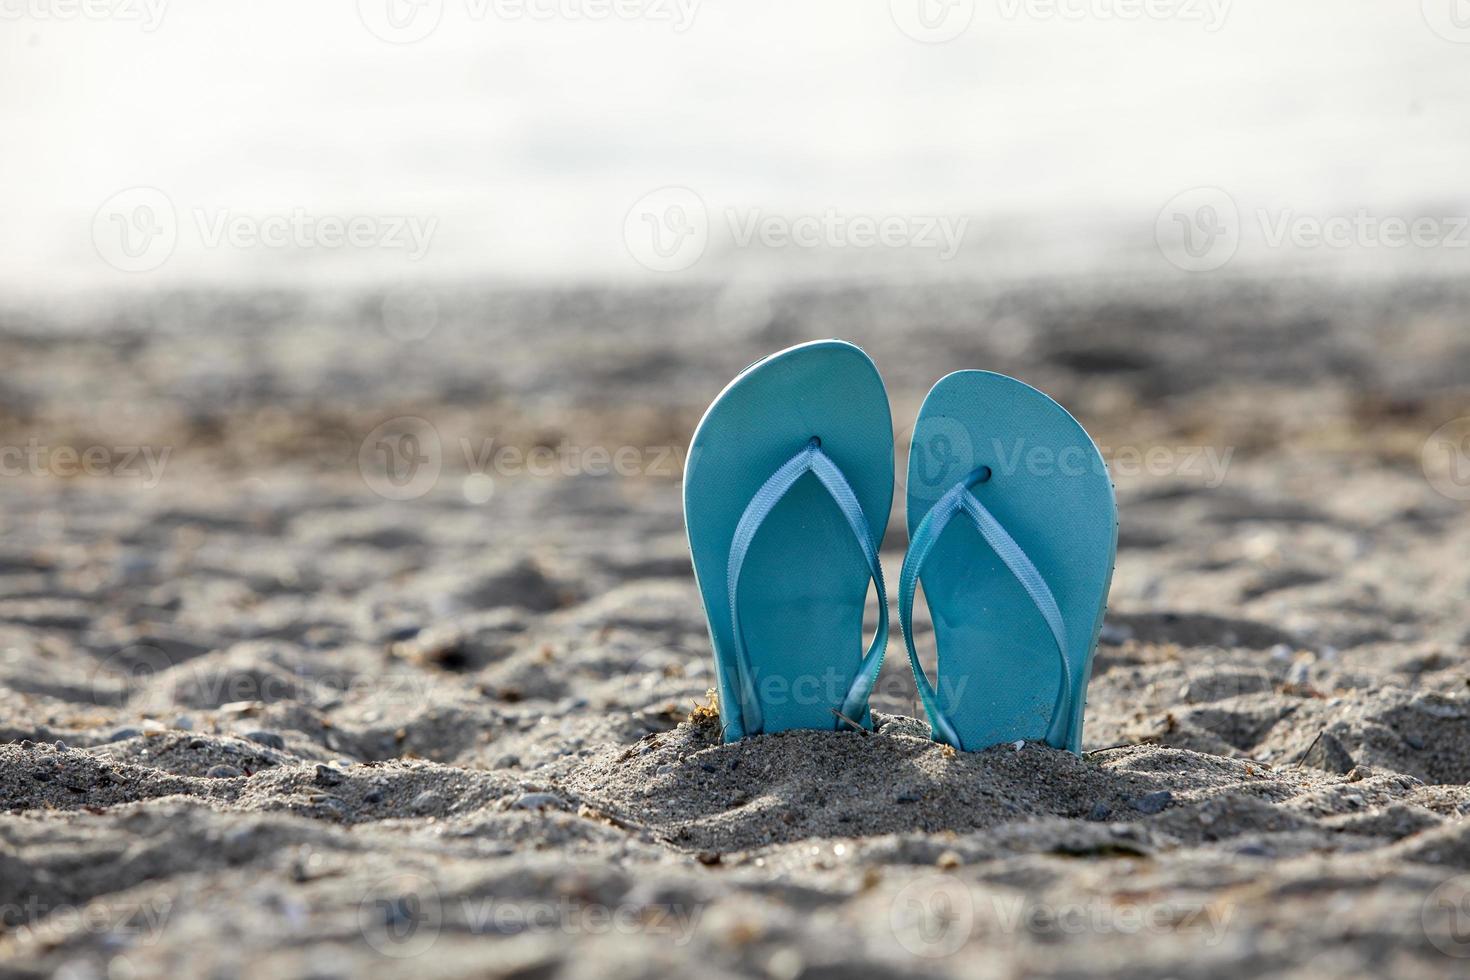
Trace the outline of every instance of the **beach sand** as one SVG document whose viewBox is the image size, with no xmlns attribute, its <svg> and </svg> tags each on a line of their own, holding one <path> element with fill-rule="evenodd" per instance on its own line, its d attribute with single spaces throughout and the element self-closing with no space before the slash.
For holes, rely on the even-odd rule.
<svg viewBox="0 0 1470 980">
<path fill-rule="evenodd" d="M 184 294 L 95 308 L 11 309 L 0 316 L 0 445 L 13 448 L 0 495 L 0 975 L 22 977 L 704 977 L 1017 976 L 1460 975 L 1470 960 L 1470 669 L 1470 510 L 1430 434 L 1470 412 L 1470 291 L 1450 284 L 1237 282 L 1186 290 L 1104 284 L 571 291 L 475 290 L 341 297 Z M 929 741 L 896 631 L 875 698 L 877 732 L 792 732 L 723 745 L 705 704 L 714 669 L 683 533 L 678 480 L 684 446 L 705 406 L 731 376 L 765 352 L 826 335 L 864 345 L 887 380 L 901 445 L 928 384 L 959 366 L 1005 371 L 1046 390 L 1082 419 L 1114 464 L 1121 522 L 1119 561 L 1091 687 L 1083 757 L 1029 743 L 958 754 Z M 896 508 L 882 557 L 895 575 L 905 540 Z"/>
</svg>

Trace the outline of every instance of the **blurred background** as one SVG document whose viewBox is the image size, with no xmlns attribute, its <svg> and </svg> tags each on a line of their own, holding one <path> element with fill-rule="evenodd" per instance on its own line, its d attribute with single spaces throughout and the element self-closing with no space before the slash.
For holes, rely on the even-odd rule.
<svg viewBox="0 0 1470 980">
<path fill-rule="evenodd" d="M 641 283 L 852 278 L 985 280 L 1058 275 L 1185 277 L 1184 272 L 1464 272 L 1470 232 L 1447 227 L 1470 212 L 1470 119 L 1463 110 L 1470 18 L 1461 0 L 1427 0 L 1346 8 L 1327 0 L 880 0 L 791 4 L 756 0 L 338 0 L 324 5 L 262 0 L 246 9 L 220 0 L 6 0 L 0 33 L 4 64 L 0 282 L 12 296 L 193 287 Z M 837 230 L 783 245 L 779 228 L 826 215 Z M 1368 225 L 1325 243 L 1310 228 L 1362 215 Z M 1393 233 L 1381 242 L 1383 221 L 1435 223 Z M 875 244 L 863 223 L 888 220 L 890 233 Z"/>
<path fill-rule="evenodd" d="M 5 0 L 0 26 L 3 49 L 0 269 L 9 375 L 0 387 L 0 424 L 14 443 L 168 447 L 175 473 L 193 459 L 248 464 L 247 486 L 277 462 L 359 480 L 364 467 L 405 466 L 427 439 L 438 463 L 476 474 L 463 440 L 553 444 L 570 432 L 602 444 L 681 445 L 711 395 L 754 356 L 818 335 L 848 336 L 872 350 L 893 389 L 898 428 L 936 375 L 961 364 L 1009 370 L 1047 388 L 1122 445 L 1211 433 L 1237 449 L 1387 414 L 1412 433 L 1373 450 L 1459 462 L 1463 453 L 1417 452 L 1427 434 L 1457 415 L 1467 341 L 1460 293 L 1470 263 L 1470 116 L 1463 111 L 1470 19 L 1460 0 L 1344 8 L 1331 0 L 1279 4 L 1221 0 L 871 0 L 792 5 L 756 0 L 352 0 L 310 6 L 267 0 L 243 8 L 216 0 Z M 428 421 L 395 461 L 363 445 L 381 424 L 404 416 Z M 23 469 L 48 477 L 82 472 L 45 461 Z M 1181 399 L 1229 399 L 1186 411 Z"/>
</svg>

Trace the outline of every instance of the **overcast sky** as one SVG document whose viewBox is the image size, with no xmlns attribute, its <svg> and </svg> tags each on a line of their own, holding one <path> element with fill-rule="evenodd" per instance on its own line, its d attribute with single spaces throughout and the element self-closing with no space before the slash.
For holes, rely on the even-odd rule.
<svg viewBox="0 0 1470 980">
<path fill-rule="evenodd" d="M 1218 222 L 1237 264 L 1272 258 L 1279 237 L 1311 249 L 1312 222 L 1358 215 L 1348 251 L 1371 262 L 1383 219 L 1436 219 L 1420 247 L 1382 250 L 1460 259 L 1451 223 L 1470 212 L 1470 3 L 1460 0 L 922 0 L 571 0 L 0 0 L 0 284 L 12 291 L 164 286 L 193 283 L 430 281 L 466 277 L 525 280 L 646 279 L 843 268 L 917 270 L 1049 267 L 1096 268 L 1153 250 L 1159 235 Z M 1212 258 L 1163 256 L 1166 269 Z"/>
</svg>

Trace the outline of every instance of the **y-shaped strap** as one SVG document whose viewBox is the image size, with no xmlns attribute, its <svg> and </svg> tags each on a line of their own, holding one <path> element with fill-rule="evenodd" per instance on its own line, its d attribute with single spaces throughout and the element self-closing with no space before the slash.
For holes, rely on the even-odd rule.
<svg viewBox="0 0 1470 980">
<path fill-rule="evenodd" d="M 912 632 L 912 612 L 920 571 L 949 522 L 961 510 L 968 515 L 983 538 L 1021 584 L 1049 626 L 1061 660 L 1061 678 L 1046 739 L 1049 744 L 1062 745 L 1068 723 L 1071 680 L 1065 625 L 1051 589 L 1022 549 L 968 488 L 989 474 L 983 466 L 950 490 L 937 502 L 920 523 L 913 536 L 901 571 L 899 605 L 900 622 L 921 699 L 930 718 L 943 740 L 958 748 L 965 749 L 950 719 L 941 707 L 931 684 L 918 659 Z"/>
<path fill-rule="evenodd" d="M 754 674 L 748 658 L 739 616 L 738 590 L 743 563 L 760 527 L 786 494 L 806 472 L 813 472 L 841 510 L 862 550 L 877 590 L 880 623 L 840 709 L 841 714 L 854 721 L 862 711 L 883 661 L 888 631 L 887 596 L 877 548 L 858 498 L 834 462 L 821 451 L 819 438 L 814 438 L 763 484 L 749 502 L 733 534 L 727 571 L 728 594 L 743 724 L 747 735 L 763 731 L 763 714 L 754 686 Z M 834 718 L 834 728 L 843 723 Z"/>
</svg>

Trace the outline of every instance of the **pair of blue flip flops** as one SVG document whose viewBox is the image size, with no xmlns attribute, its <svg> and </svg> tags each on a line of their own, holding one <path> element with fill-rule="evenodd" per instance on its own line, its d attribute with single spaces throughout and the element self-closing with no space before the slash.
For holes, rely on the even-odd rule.
<svg viewBox="0 0 1470 980">
<path fill-rule="evenodd" d="M 715 654 L 724 740 L 794 729 L 872 728 L 868 699 L 880 672 L 888 639 L 888 600 L 878 552 L 894 494 L 894 437 L 887 392 L 872 360 L 852 343 L 825 339 L 766 356 L 735 377 L 708 408 L 692 440 L 685 473 L 684 502 L 689 541 Z M 959 371 L 940 380 L 928 394 L 913 430 L 906 486 L 909 547 L 900 578 L 898 611 L 916 685 L 937 740 L 968 751 L 1017 740 L 1041 741 L 1076 752 L 1080 749 L 1085 695 L 1116 553 L 1117 523 L 1113 489 L 1100 453 L 1081 425 L 1048 396 L 1014 378 L 983 371 Z M 931 682 L 915 649 L 911 613 L 920 582 L 930 609 L 938 652 L 937 674 Z M 870 585 L 876 588 L 879 625 L 864 648 L 864 610 Z"/>
</svg>

